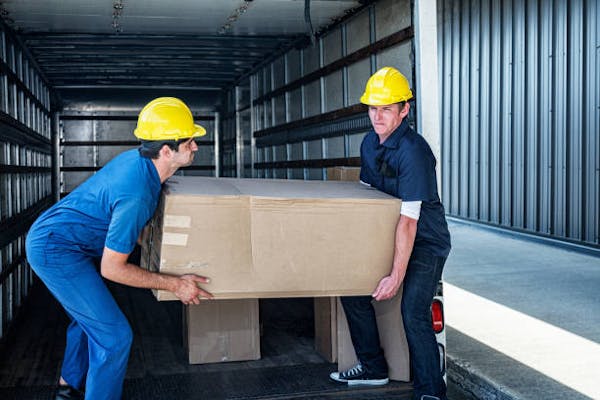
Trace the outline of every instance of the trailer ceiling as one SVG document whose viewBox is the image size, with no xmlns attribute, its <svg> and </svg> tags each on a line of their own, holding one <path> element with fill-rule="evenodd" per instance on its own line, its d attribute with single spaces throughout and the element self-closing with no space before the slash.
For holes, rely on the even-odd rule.
<svg viewBox="0 0 600 400">
<path fill-rule="evenodd" d="M 4 21 L 16 31 L 50 83 L 57 91 L 91 89 L 144 89 L 153 88 L 219 91 L 233 84 L 271 55 L 291 46 L 308 37 L 304 0 L 103 0 L 5 0 L 0 2 L 0 11 Z M 352 0 L 311 0 L 310 13 L 313 30 L 317 32 L 343 17 L 365 2 Z"/>
</svg>

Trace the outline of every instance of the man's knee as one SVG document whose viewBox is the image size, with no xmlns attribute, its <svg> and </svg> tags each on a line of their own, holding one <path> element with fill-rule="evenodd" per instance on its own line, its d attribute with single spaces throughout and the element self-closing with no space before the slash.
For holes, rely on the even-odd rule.
<svg viewBox="0 0 600 400">
<path fill-rule="evenodd" d="M 425 329 L 430 330 L 432 325 L 430 311 L 426 310 L 419 310 L 403 303 L 401 308 L 402 316 L 406 332 L 407 331 L 419 331 Z"/>
<path fill-rule="evenodd" d="M 129 324 L 125 323 L 120 326 L 118 330 L 118 342 L 123 350 L 129 350 L 131 346 L 133 339 L 133 333 L 131 328 Z"/>
<path fill-rule="evenodd" d="M 111 333 L 110 337 L 106 337 L 106 342 L 100 345 L 104 346 L 107 353 L 107 358 L 113 359 L 126 358 L 128 357 L 133 339 L 133 334 L 131 328 L 127 322 L 116 326 Z"/>
</svg>

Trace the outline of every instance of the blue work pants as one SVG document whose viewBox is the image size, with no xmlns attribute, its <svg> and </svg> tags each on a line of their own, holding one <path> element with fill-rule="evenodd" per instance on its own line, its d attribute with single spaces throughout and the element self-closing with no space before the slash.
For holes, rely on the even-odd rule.
<svg viewBox="0 0 600 400">
<path fill-rule="evenodd" d="M 79 249 L 61 242 L 59 238 L 51 232 L 36 233 L 28 236 L 26 244 L 27 258 L 34 271 L 64 308 L 72 321 L 67 330 L 67 340 L 61 375 L 69 385 L 82 390 L 85 385 L 85 400 L 120 400 L 132 339 L 132 332 L 127 320 L 117 305 L 98 272 L 91 257 L 85 254 Z"/>
</svg>

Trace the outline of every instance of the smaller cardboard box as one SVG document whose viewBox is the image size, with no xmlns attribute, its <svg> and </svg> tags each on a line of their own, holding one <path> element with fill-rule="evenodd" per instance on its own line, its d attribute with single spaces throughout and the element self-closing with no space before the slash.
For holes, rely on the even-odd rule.
<svg viewBox="0 0 600 400">
<path fill-rule="evenodd" d="M 401 312 L 402 287 L 396 296 L 391 299 L 383 301 L 377 301 L 373 300 L 379 333 L 380 341 L 388 366 L 388 374 L 390 379 L 400 381 L 410 381 L 410 360 L 407 340 L 405 334 Z M 338 371 L 346 370 L 357 364 L 357 359 L 351 339 L 346 317 L 341 303 L 338 297 L 337 302 L 337 351 Z"/>
<path fill-rule="evenodd" d="M 259 308 L 258 299 L 239 299 L 231 300 L 203 301 L 198 305 L 185 306 L 183 313 L 183 340 L 190 364 L 197 364 L 221 362 L 255 360 L 260 359 Z"/>
<path fill-rule="evenodd" d="M 327 170 L 327 180 L 336 181 L 360 181 L 360 167 L 328 167 Z"/>
<path fill-rule="evenodd" d="M 337 309 L 337 297 L 316 297 L 314 300 L 314 311 L 315 341 L 314 343 L 315 349 L 323 358 L 332 363 L 337 361 L 338 356 Z"/>
</svg>

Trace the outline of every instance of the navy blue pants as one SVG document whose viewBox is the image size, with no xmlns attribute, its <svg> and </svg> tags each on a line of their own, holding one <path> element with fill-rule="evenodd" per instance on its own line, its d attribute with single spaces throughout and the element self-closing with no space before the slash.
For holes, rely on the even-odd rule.
<svg viewBox="0 0 600 400">
<path fill-rule="evenodd" d="M 56 239 L 50 231 L 42 234 L 28 235 L 26 244 L 27 258 L 34 271 L 64 308 L 72 321 L 68 328 L 65 354 L 60 375 L 72 386 L 82 390 L 85 385 L 85 399 L 102 400 L 120 400 L 132 339 L 132 332 L 128 322 L 113 298 L 95 267 L 93 259 L 76 248 L 68 246 Z"/>
<path fill-rule="evenodd" d="M 435 396 L 442 400 L 447 400 L 445 383 L 441 374 L 440 357 L 431 318 L 431 305 L 446 259 L 445 257 L 437 257 L 422 251 L 415 250 L 411 256 L 404 281 L 402 304 L 402 313 L 405 331 L 409 347 L 413 382 L 413 398 L 419 400 L 424 395 Z M 346 315 L 352 340 L 357 357 L 366 369 L 375 373 L 387 373 L 387 364 L 380 345 L 376 319 L 371 296 L 353 296 L 351 297 L 342 297 L 341 301 Z"/>
</svg>

